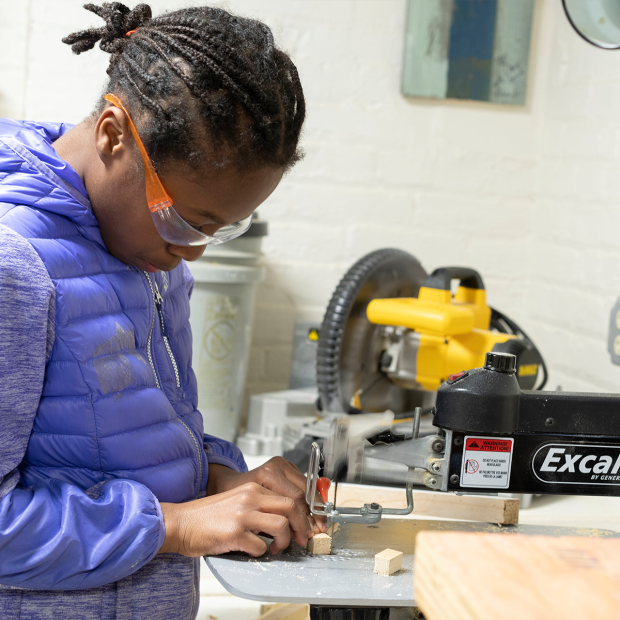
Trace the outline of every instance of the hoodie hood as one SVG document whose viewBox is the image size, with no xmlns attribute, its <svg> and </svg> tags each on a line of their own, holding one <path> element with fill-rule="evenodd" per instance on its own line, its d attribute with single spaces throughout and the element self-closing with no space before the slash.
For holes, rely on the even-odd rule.
<svg viewBox="0 0 620 620">
<path fill-rule="evenodd" d="M 31 206 L 66 217 L 75 222 L 84 232 L 84 227 L 98 227 L 97 221 L 92 211 L 87 192 L 82 180 L 72 167 L 60 157 L 53 147 L 52 143 L 72 128 L 72 125 L 61 123 L 40 123 L 7 119 L 0 119 L 0 202 Z M 100 238 L 98 231 L 87 236 Z"/>
</svg>

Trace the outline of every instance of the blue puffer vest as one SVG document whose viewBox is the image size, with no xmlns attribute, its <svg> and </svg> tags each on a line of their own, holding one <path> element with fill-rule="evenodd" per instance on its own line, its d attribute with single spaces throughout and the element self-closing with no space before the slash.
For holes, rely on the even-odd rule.
<svg viewBox="0 0 620 620">
<path fill-rule="evenodd" d="M 43 479 L 56 478 L 86 489 L 115 477 L 143 482 L 161 502 L 182 502 L 205 494 L 208 473 L 201 416 L 197 410 L 196 378 L 191 368 L 191 336 L 188 320 L 191 277 L 184 263 L 170 273 L 146 274 L 115 259 L 105 248 L 83 184 L 75 172 L 56 155 L 50 144 L 70 127 L 1 121 L 3 171 L 0 175 L 0 221 L 28 240 L 40 256 L 56 288 L 55 340 L 47 367 L 44 388 L 33 431 L 21 469 L 21 485 L 30 486 Z"/>
</svg>

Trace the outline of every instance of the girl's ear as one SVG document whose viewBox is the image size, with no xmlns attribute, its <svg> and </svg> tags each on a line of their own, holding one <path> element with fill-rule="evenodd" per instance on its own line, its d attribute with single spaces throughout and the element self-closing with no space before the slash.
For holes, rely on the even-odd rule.
<svg viewBox="0 0 620 620">
<path fill-rule="evenodd" d="M 113 106 L 110 106 L 105 108 L 97 120 L 95 126 L 95 144 L 99 157 L 105 162 L 111 158 L 118 158 L 124 156 L 131 148 L 132 137 L 130 131 L 125 114 L 122 110 Z"/>
</svg>

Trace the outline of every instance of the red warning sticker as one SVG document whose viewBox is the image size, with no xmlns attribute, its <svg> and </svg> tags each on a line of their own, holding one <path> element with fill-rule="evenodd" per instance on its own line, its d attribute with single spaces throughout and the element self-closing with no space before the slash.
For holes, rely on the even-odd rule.
<svg viewBox="0 0 620 620">
<path fill-rule="evenodd" d="M 460 485 L 464 487 L 480 487 L 507 489 L 509 485 L 514 438 L 501 439 L 485 437 L 465 437 L 465 447 L 463 454 Z"/>
<path fill-rule="evenodd" d="M 500 452 L 511 452 L 512 446 L 512 439 L 506 440 L 487 438 L 476 438 L 472 437 L 467 439 L 466 444 L 466 450 Z"/>
</svg>

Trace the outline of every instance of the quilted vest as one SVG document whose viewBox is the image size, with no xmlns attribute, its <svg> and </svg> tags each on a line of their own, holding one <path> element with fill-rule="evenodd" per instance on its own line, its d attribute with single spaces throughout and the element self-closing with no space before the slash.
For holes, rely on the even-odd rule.
<svg viewBox="0 0 620 620">
<path fill-rule="evenodd" d="M 131 479 L 145 484 L 161 502 L 183 502 L 205 494 L 208 471 L 203 445 L 203 422 L 197 407 L 196 379 L 191 367 L 191 334 L 189 324 L 189 294 L 193 281 L 184 263 L 169 273 L 146 274 L 115 259 L 104 245 L 84 187 L 76 173 L 57 156 L 50 143 L 71 127 L 22 123 L 15 127 L 3 120 L 0 133 L 0 221 L 28 240 L 43 262 L 54 285 L 56 298 L 55 339 L 47 365 L 44 387 L 27 452 L 20 468 L 22 486 L 31 486 L 41 479 L 56 478 L 86 489 L 113 478 Z"/>
</svg>

